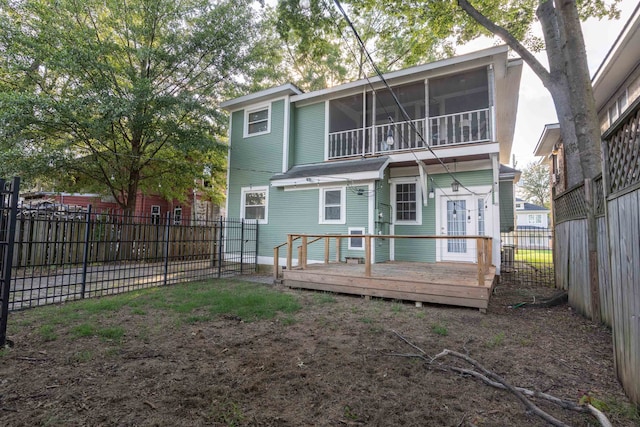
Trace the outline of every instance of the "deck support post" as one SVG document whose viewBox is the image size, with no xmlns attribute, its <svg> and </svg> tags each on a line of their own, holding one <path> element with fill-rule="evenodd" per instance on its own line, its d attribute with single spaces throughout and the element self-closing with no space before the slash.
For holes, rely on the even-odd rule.
<svg viewBox="0 0 640 427">
<path fill-rule="evenodd" d="M 330 239 L 329 237 L 325 237 L 324 240 L 325 240 L 324 249 L 324 263 L 327 264 L 329 263 L 329 249 Z"/>
<path fill-rule="evenodd" d="M 371 239 L 372 239 L 371 235 L 366 235 L 365 238 L 365 276 L 367 277 L 371 277 Z"/>
<path fill-rule="evenodd" d="M 290 272 L 292 268 L 292 262 L 293 242 L 293 237 L 290 233 L 287 236 L 287 268 Z"/>
<path fill-rule="evenodd" d="M 492 238 L 489 238 L 485 239 L 486 246 L 487 248 L 485 254 L 486 252 L 485 260 L 486 258 L 485 269 L 486 270 L 488 270 L 493 264 L 492 256 L 493 254 L 493 245 Z"/>
<path fill-rule="evenodd" d="M 336 262 L 338 262 L 339 263 L 341 259 L 340 249 L 341 245 L 341 237 L 336 237 Z"/>
<path fill-rule="evenodd" d="M 302 269 L 306 269 L 307 265 L 307 237 L 308 236 L 304 235 L 300 238 L 302 239 L 301 247 L 301 251 L 299 265 Z"/>
</svg>

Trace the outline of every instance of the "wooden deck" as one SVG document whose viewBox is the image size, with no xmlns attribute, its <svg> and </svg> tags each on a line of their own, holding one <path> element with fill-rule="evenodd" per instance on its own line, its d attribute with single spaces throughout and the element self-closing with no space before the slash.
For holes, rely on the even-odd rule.
<svg viewBox="0 0 640 427">
<path fill-rule="evenodd" d="M 371 273 L 367 278 L 364 264 L 331 263 L 327 264 L 309 264 L 303 269 L 296 268 L 283 270 L 283 283 L 287 286 L 294 288 L 309 289 L 411 301 L 433 303 L 477 308 L 486 311 L 496 276 L 494 266 L 489 266 L 484 272 L 484 284 L 480 286 L 478 278 L 478 265 L 471 263 L 427 263 L 405 262 L 387 262 L 370 265 Z"/>
</svg>

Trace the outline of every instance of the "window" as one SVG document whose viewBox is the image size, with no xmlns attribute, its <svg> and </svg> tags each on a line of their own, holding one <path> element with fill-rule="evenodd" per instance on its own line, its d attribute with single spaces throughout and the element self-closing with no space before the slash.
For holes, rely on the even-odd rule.
<svg viewBox="0 0 640 427">
<path fill-rule="evenodd" d="M 325 188 L 320 190 L 320 199 L 319 203 L 320 207 L 319 220 L 320 224 L 345 224 L 346 220 L 345 205 L 346 205 L 344 188 Z"/>
<path fill-rule="evenodd" d="M 178 206 L 174 208 L 173 219 L 173 223 L 176 225 L 180 225 L 182 222 L 182 207 L 180 206 Z"/>
<path fill-rule="evenodd" d="M 542 215 L 538 214 L 529 214 L 528 217 L 528 223 L 531 224 L 542 224 Z"/>
<path fill-rule="evenodd" d="M 160 206 L 158 205 L 152 205 L 151 208 L 151 223 L 155 225 L 161 224 L 160 223 L 160 213 L 161 215 Z"/>
<path fill-rule="evenodd" d="M 350 237 L 348 241 L 348 250 L 364 250 L 364 239 L 361 237 L 358 238 L 354 237 Z M 351 226 L 348 230 L 348 235 L 365 235 L 365 228 L 363 227 L 351 228 Z"/>
<path fill-rule="evenodd" d="M 270 105 L 267 105 L 245 111 L 245 120 L 244 137 L 254 136 L 269 133 L 270 131 Z"/>
<path fill-rule="evenodd" d="M 415 178 L 405 179 L 393 182 L 392 191 L 392 198 L 394 205 L 394 222 L 397 224 L 421 224 L 421 210 L 420 205 L 422 204 L 420 192 Z"/>
<path fill-rule="evenodd" d="M 242 199 L 241 216 L 244 219 L 258 220 L 256 221 L 261 224 L 266 224 L 268 220 L 268 191 L 267 187 L 256 187 L 252 188 L 243 188 L 241 194 Z"/>
<path fill-rule="evenodd" d="M 615 102 L 610 106 L 608 111 L 609 121 L 609 126 L 611 126 L 615 121 L 622 113 L 625 109 L 628 102 L 627 93 L 626 89 L 623 94 L 619 96 Z"/>
</svg>

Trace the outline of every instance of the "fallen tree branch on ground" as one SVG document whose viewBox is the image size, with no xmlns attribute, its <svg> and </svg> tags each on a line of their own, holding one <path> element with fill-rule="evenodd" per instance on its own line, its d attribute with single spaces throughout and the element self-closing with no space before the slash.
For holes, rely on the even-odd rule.
<svg viewBox="0 0 640 427">
<path fill-rule="evenodd" d="M 509 391 L 521 401 L 527 409 L 550 424 L 559 427 L 568 427 L 568 425 L 557 419 L 534 404 L 528 397 L 540 398 L 566 409 L 583 413 L 589 413 L 596 418 L 602 427 L 613 427 L 605 414 L 590 404 L 585 406 L 561 399 L 546 393 L 535 391 L 521 387 L 513 386 L 500 376 L 486 368 L 481 364 L 467 355 L 454 351 L 446 349 L 431 358 L 426 352 L 396 331 L 392 330 L 395 335 L 420 353 L 389 353 L 390 356 L 414 358 L 420 359 L 429 365 L 441 369 L 473 377 L 493 387 Z M 436 362 L 448 356 L 458 358 L 472 365 L 476 370 L 451 366 Z"/>
</svg>

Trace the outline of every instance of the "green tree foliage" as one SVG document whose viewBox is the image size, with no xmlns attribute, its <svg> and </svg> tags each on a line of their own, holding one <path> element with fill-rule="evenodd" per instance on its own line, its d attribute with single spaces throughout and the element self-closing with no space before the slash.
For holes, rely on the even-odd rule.
<svg viewBox="0 0 640 427">
<path fill-rule="evenodd" d="M 248 0 L 127 0 L 0 0 L 0 48 L 3 52 L 0 75 L 0 175 L 20 174 L 30 182 L 47 182 L 63 190 L 95 191 L 114 196 L 125 212 L 134 210 L 137 191 L 159 193 L 169 198 L 184 199 L 196 180 L 215 184 L 205 189 L 214 200 L 223 197 L 227 147 L 223 136 L 227 120 L 217 106 L 220 100 L 238 92 L 250 73 L 255 74 L 254 85 L 261 78 L 267 78 L 264 43 L 259 39 L 260 23 L 256 21 L 257 6 Z"/>
<path fill-rule="evenodd" d="M 569 162 L 576 165 L 575 181 L 594 176 L 600 171 L 599 156 L 599 132 L 580 21 L 589 17 L 604 18 L 617 18 L 619 13 L 616 7 L 620 0 L 517 0 L 425 0 L 419 1 L 397 0 L 342 0 L 343 4 L 360 32 L 366 34 L 372 16 L 379 16 L 384 25 L 373 29 L 370 39 L 364 40 L 383 72 L 395 65 L 404 67 L 453 53 L 452 46 L 463 44 L 482 36 L 489 36 L 508 44 L 535 72 L 553 97 Z M 333 14 L 335 0 L 279 0 L 280 34 L 297 48 L 303 61 L 313 62 L 314 66 L 325 61 L 326 44 L 336 41 L 336 32 L 331 30 L 342 18 Z M 549 64 L 547 68 L 535 58 L 534 53 L 542 50 L 546 51 Z M 354 64 L 345 59 L 346 69 L 354 69 Z M 542 37 L 535 34 L 538 28 L 542 28 Z M 341 77 L 349 78 L 345 72 Z"/>
<path fill-rule="evenodd" d="M 315 90 L 359 79 L 374 73 L 367 60 L 354 35 L 332 0 L 280 0 L 277 7 L 276 28 L 283 42 L 284 58 L 290 72 L 290 78 L 301 88 L 307 90 Z M 453 51 L 452 44 L 430 31 L 418 31 L 415 26 L 416 17 L 403 15 L 383 7 L 375 7 L 364 2 L 353 1 L 344 5 L 369 53 L 383 72 L 399 69 L 451 55 Z"/>
<path fill-rule="evenodd" d="M 524 199 L 532 203 L 542 206 L 549 207 L 550 205 L 550 178 L 548 165 L 540 162 L 533 162 L 528 164 L 522 172 L 519 189 Z"/>
</svg>

